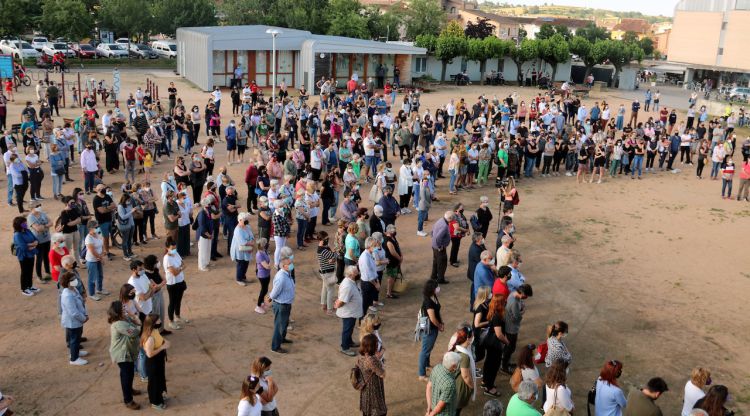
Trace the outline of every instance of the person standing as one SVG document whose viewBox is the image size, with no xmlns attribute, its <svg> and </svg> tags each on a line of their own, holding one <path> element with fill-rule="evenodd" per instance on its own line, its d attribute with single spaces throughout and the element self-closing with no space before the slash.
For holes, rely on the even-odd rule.
<svg viewBox="0 0 750 416">
<path fill-rule="evenodd" d="M 531 285 L 527 284 L 523 284 L 515 290 L 511 292 L 506 301 L 505 312 L 505 335 L 509 342 L 503 349 L 501 365 L 501 370 L 506 373 L 512 375 L 514 370 L 511 366 L 510 362 L 512 355 L 515 351 L 521 324 L 525 310 L 525 305 L 524 301 L 533 295 L 533 291 Z"/>
<path fill-rule="evenodd" d="M 542 416 L 540 412 L 532 405 L 537 400 L 538 394 L 538 389 L 535 383 L 528 381 L 522 381 L 519 385 L 517 393 L 513 395 L 508 403 L 506 414 L 512 416 Z M 498 414 L 502 416 L 502 412 Z"/>
<path fill-rule="evenodd" d="M 169 303 L 167 307 L 167 313 L 169 321 L 169 329 L 178 330 L 182 329 L 182 324 L 186 324 L 190 321 L 181 316 L 181 306 L 183 295 L 187 287 L 184 278 L 185 265 L 181 257 L 178 253 L 176 243 L 171 237 L 167 237 L 165 242 L 166 252 L 162 260 L 162 264 L 164 268 L 166 281 L 166 286 L 169 297 Z"/>
<path fill-rule="evenodd" d="M 96 154 L 94 150 L 92 142 L 87 142 L 85 148 L 80 155 L 80 164 L 84 177 L 84 189 L 87 195 L 94 192 L 95 176 L 99 171 L 99 166 Z"/>
<path fill-rule="evenodd" d="M 317 236 L 319 243 L 317 250 L 318 270 L 322 283 L 320 302 L 323 310 L 328 315 L 334 315 L 334 299 L 336 295 L 336 286 L 337 280 L 335 272 L 336 266 L 336 256 L 330 248 L 328 234 L 324 231 L 320 231 Z"/>
<path fill-rule="evenodd" d="M 133 238 L 135 227 L 134 217 L 133 216 L 137 209 L 133 205 L 130 194 L 126 191 L 121 196 L 117 208 L 117 225 L 122 237 L 122 243 L 123 259 L 126 261 L 130 261 L 136 256 L 132 251 Z"/>
<path fill-rule="evenodd" d="M 96 220 L 90 220 L 87 224 L 88 233 L 83 241 L 86 248 L 86 254 L 85 259 L 88 275 L 88 292 L 91 298 L 96 301 L 100 301 L 103 295 L 109 295 L 109 293 L 103 289 L 103 270 L 102 261 L 104 258 L 104 240 L 101 234 L 101 228 Z M 75 252 L 75 248 L 70 249 Z"/>
<path fill-rule="evenodd" d="M 385 275 L 387 279 L 386 297 L 392 299 L 398 299 L 399 296 L 393 293 L 393 289 L 396 279 L 401 272 L 401 265 L 403 262 L 404 257 L 397 239 L 396 238 L 397 233 L 395 225 L 390 224 L 386 226 L 385 232 L 384 247 L 388 261 L 388 263 L 385 268 Z"/>
<path fill-rule="evenodd" d="M 156 410 L 166 410 L 166 405 L 163 394 L 167 392 L 165 366 L 167 352 L 170 346 L 170 342 L 162 337 L 158 330 L 161 325 L 158 315 L 150 314 L 144 319 L 140 343 L 146 355 L 146 371 L 148 375 L 148 397 L 152 408 Z"/>
<path fill-rule="evenodd" d="M 16 203 L 19 214 L 24 214 L 26 211 L 23 206 L 25 196 L 29 186 L 29 171 L 26 165 L 21 160 L 17 154 L 11 154 L 9 160 L 10 163 L 8 167 L 16 197 Z"/>
<path fill-rule="evenodd" d="M 475 231 L 472 236 L 472 243 L 468 251 L 468 264 L 466 278 L 471 281 L 470 298 L 470 311 L 472 311 L 477 289 L 479 288 L 475 288 L 474 277 L 476 269 L 481 261 L 481 255 L 486 249 L 484 243 L 484 238 L 481 232 L 477 232 Z"/>
<path fill-rule="evenodd" d="M 272 351 L 277 353 L 284 354 L 289 352 L 281 347 L 281 343 L 291 343 L 291 340 L 286 340 L 286 334 L 292 307 L 295 297 L 295 283 L 290 274 L 294 270 L 293 255 L 290 248 L 279 255 L 279 268 L 273 280 L 273 287 L 267 299 L 273 302 L 272 306 L 274 314 L 274 327 L 272 341 Z"/>
<path fill-rule="evenodd" d="M 627 405 L 627 401 L 623 392 L 619 386 L 617 380 L 622 374 L 623 364 L 617 360 L 611 360 L 604 363 L 600 375 L 596 383 L 596 392 L 595 411 L 597 416 L 623 416 L 623 411 Z"/>
<path fill-rule="evenodd" d="M 380 288 L 380 283 L 378 279 L 377 263 L 374 252 L 378 244 L 377 240 L 373 237 L 367 237 L 365 241 L 365 250 L 359 255 L 358 264 L 359 270 L 361 274 L 362 304 L 362 314 L 359 316 L 363 316 L 370 306 L 372 306 L 377 299 Z"/>
<path fill-rule="evenodd" d="M 211 216 L 210 206 L 212 205 L 212 199 L 207 197 L 201 201 L 201 209 L 197 217 L 197 233 L 199 237 L 198 252 L 198 262 L 199 270 L 204 272 L 209 270 L 208 269 L 211 257 L 211 244 L 214 237 L 213 227 L 215 226 Z"/>
<path fill-rule="evenodd" d="M 431 279 L 443 284 L 449 283 L 445 278 L 445 272 L 447 268 L 448 257 L 446 250 L 450 242 L 449 224 L 454 218 L 454 211 L 446 211 L 443 217 L 434 224 L 432 231 L 432 244 L 433 258 L 431 275 Z"/>
<path fill-rule="evenodd" d="M 233 231 L 230 240 L 230 244 L 229 251 L 232 261 L 236 262 L 236 268 L 235 279 L 237 284 L 241 286 L 247 286 L 247 280 L 246 274 L 251 260 L 254 260 L 253 251 L 255 247 L 255 239 L 249 224 L 250 214 L 246 212 L 238 214 L 238 222 Z"/>
<path fill-rule="evenodd" d="M 94 213 L 97 225 L 101 231 L 101 233 L 103 244 L 103 252 L 107 257 L 111 258 L 113 257 L 109 251 L 110 247 L 109 240 L 112 222 L 112 213 L 117 209 L 114 203 L 112 191 L 108 189 L 106 185 L 102 184 L 96 185 L 96 194 L 93 199 L 93 203 Z"/>
<path fill-rule="evenodd" d="M 120 381 L 125 407 L 131 410 L 139 410 L 141 406 L 132 399 L 134 395 L 140 394 L 140 391 L 132 387 L 135 371 L 135 367 L 134 363 L 138 354 L 138 343 L 139 327 L 128 319 L 126 314 L 120 301 L 113 301 L 108 310 L 108 322 L 110 325 L 110 347 L 109 351 L 111 360 L 119 367 L 120 373 Z"/>
<path fill-rule="evenodd" d="M 659 397 L 669 390 L 667 384 L 661 377 L 656 377 L 649 380 L 646 386 L 640 390 L 632 390 L 627 399 L 628 404 L 622 416 L 662 416 L 662 412 L 655 402 Z"/>
<path fill-rule="evenodd" d="M 43 283 L 47 283 L 51 279 L 50 268 L 49 255 L 51 244 L 50 230 L 49 232 L 50 223 L 49 219 L 43 210 L 39 201 L 31 202 L 32 209 L 31 213 L 27 216 L 27 223 L 30 230 L 36 238 L 38 243 L 35 269 L 38 280 Z M 44 265 L 45 275 L 42 275 L 42 267 Z"/>
<path fill-rule="evenodd" d="M 441 305 L 438 298 L 440 288 L 437 281 L 430 279 L 425 282 L 423 289 L 423 302 L 421 308 L 421 316 L 427 318 L 427 324 L 421 337 L 421 348 L 419 356 L 418 369 L 418 373 L 420 381 L 427 381 L 426 372 L 426 368 L 429 367 L 430 355 L 436 341 L 439 332 L 444 331 L 444 324 L 441 317 Z"/>
<path fill-rule="evenodd" d="M 423 223 L 427 220 L 429 209 L 430 209 L 433 195 L 430 190 L 429 181 L 429 175 L 426 172 L 419 187 L 418 192 L 419 201 L 417 203 L 418 214 L 417 235 L 421 237 L 426 237 L 428 234 L 423 231 Z M 450 242 L 450 232 L 448 236 Z M 433 240 L 434 238 L 434 230 L 433 232 Z M 447 226 L 445 231 L 448 231 Z"/>
<path fill-rule="evenodd" d="M 384 384 L 385 370 L 382 358 L 382 351 L 378 351 L 379 340 L 375 334 L 369 334 L 363 337 L 359 351 L 359 357 L 356 365 L 360 370 L 364 382 L 364 386 L 360 392 L 360 410 L 364 416 L 385 416 L 387 413 L 387 407 L 384 395 Z"/>
<path fill-rule="evenodd" d="M 83 324 L 87 322 L 89 318 L 83 299 L 76 288 L 81 284 L 79 279 L 75 278 L 75 273 L 67 272 L 60 277 L 59 283 L 62 288 L 61 301 L 61 326 L 65 328 L 66 340 L 69 349 L 70 357 L 69 364 L 79 366 L 88 364 L 88 361 L 82 358 L 88 355 L 88 352 L 80 349 L 83 329 Z"/>
<path fill-rule="evenodd" d="M 563 361 L 555 361 L 546 374 L 545 386 L 546 400 L 543 406 L 544 412 L 549 412 L 553 408 L 563 410 L 571 414 L 574 410 L 574 404 L 572 400 L 572 394 L 570 389 L 567 385 L 567 364 Z"/>
<path fill-rule="evenodd" d="M 15 248 L 16 256 L 20 264 L 21 273 L 20 278 L 20 285 L 21 293 L 26 296 L 33 296 L 41 290 L 33 286 L 33 276 L 34 262 L 37 252 L 38 241 L 32 232 L 28 228 L 27 219 L 21 215 L 13 219 L 13 244 Z"/>
<path fill-rule="evenodd" d="M 453 374 L 458 368 L 460 363 L 461 358 L 459 354 L 455 352 L 447 352 L 444 356 L 441 364 L 436 365 L 431 374 L 426 388 L 427 408 L 426 416 L 451 416 L 456 414 L 457 395 L 456 386 L 456 381 Z"/>
<path fill-rule="evenodd" d="M 463 204 L 459 202 L 454 207 L 454 219 L 449 224 L 449 233 L 451 238 L 450 263 L 452 267 L 459 267 L 458 254 L 460 247 L 461 239 L 469 232 L 469 225 L 467 219 L 463 214 L 464 212 L 464 208 Z"/>
<path fill-rule="evenodd" d="M 357 345 L 352 339 L 352 334 L 357 320 L 363 316 L 363 297 L 357 282 L 359 279 L 359 272 L 356 266 L 347 266 L 344 271 L 345 278 L 341 283 L 339 287 L 338 298 L 334 305 L 336 309 L 336 315 L 342 319 L 342 330 L 340 352 L 344 354 L 352 357 L 357 354 L 349 348 Z"/>
</svg>

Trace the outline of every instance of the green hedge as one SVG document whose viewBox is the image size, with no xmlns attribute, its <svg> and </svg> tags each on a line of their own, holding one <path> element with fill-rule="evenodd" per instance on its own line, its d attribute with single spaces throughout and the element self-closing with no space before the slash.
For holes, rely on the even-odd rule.
<svg viewBox="0 0 750 416">
<path fill-rule="evenodd" d="M 138 68 L 149 68 L 172 69 L 176 68 L 176 60 L 160 58 L 156 59 L 146 59 L 126 58 L 120 59 L 106 58 L 88 59 L 68 58 L 65 63 L 73 70 L 80 69 L 82 64 L 84 69 L 88 67 L 109 67 Z M 24 59 L 23 65 L 30 69 L 36 68 L 36 59 L 27 59 Z"/>
</svg>

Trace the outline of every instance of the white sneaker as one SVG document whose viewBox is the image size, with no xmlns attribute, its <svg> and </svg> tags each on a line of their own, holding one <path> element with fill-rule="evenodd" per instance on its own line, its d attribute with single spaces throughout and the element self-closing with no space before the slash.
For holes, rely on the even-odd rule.
<svg viewBox="0 0 750 416">
<path fill-rule="evenodd" d="M 22 295 L 30 297 L 35 295 L 35 292 L 32 291 L 28 289 L 26 289 L 21 291 Z"/>
<path fill-rule="evenodd" d="M 421 231 L 417 231 L 417 235 L 421 237 L 426 237 L 428 234 L 425 232 Z"/>
<path fill-rule="evenodd" d="M 254 310 L 256 313 L 261 314 L 266 314 L 266 310 L 260 307 L 256 306 Z"/>
<path fill-rule="evenodd" d="M 79 357 L 77 360 L 68 362 L 71 365 L 80 366 L 87 365 L 88 363 L 88 361 Z"/>
<path fill-rule="evenodd" d="M 569 177 L 573 176 L 571 172 L 566 172 L 566 173 L 565 175 Z"/>
<path fill-rule="evenodd" d="M 38 288 L 32 286 L 32 287 L 29 288 L 29 290 L 35 293 L 38 293 L 42 290 Z"/>
<path fill-rule="evenodd" d="M 83 350 L 79 350 L 79 357 L 84 357 L 89 355 L 89 353 L 87 351 Z"/>
<path fill-rule="evenodd" d="M 175 322 L 172 322 L 168 324 L 169 328 L 173 330 L 181 330 L 182 328 L 182 326 Z"/>
</svg>

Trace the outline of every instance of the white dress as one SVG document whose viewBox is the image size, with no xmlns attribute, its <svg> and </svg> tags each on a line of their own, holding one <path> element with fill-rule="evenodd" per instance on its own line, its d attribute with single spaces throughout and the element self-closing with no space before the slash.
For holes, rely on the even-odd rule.
<svg viewBox="0 0 750 416">
<path fill-rule="evenodd" d="M 411 168 L 407 166 L 402 165 L 399 171 L 398 188 L 398 195 L 405 195 L 409 194 L 409 188 L 413 182 L 413 176 Z"/>
</svg>

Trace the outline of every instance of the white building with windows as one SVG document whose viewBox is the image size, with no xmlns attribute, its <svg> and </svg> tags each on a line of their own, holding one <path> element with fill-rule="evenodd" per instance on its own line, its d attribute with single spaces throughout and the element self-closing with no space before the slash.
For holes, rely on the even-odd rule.
<svg viewBox="0 0 750 416">
<path fill-rule="evenodd" d="M 206 92 L 216 86 L 230 86 L 236 65 L 243 70 L 242 84 L 253 80 L 261 87 L 271 87 L 275 64 L 277 84 L 284 82 L 287 86 L 297 88 L 303 84 L 309 90 L 314 90 L 315 80 L 323 77 L 335 79 L 341 88 L 356 73 L 360 79 L 375 78 L 377 69 L 382 65 L 385 69 L 386 79 L 393 79 L 393 67 L 399 67 L 401 83 L 407 84 L 411 82 L 412 55 L 425 55 L 425 49 L 398 42 L 388 43 L 334 36 L 316 35 L 306 31 L 259 25 L 245 26 L 224 26 L 179 28 L 176 35 L 177 47 L 177 70 L 179 74 Z M 267 33 L 268 28 L 280 31 L 275 40 L 276 62 L 272 58 L 272 35 Z"/>
</svg>

